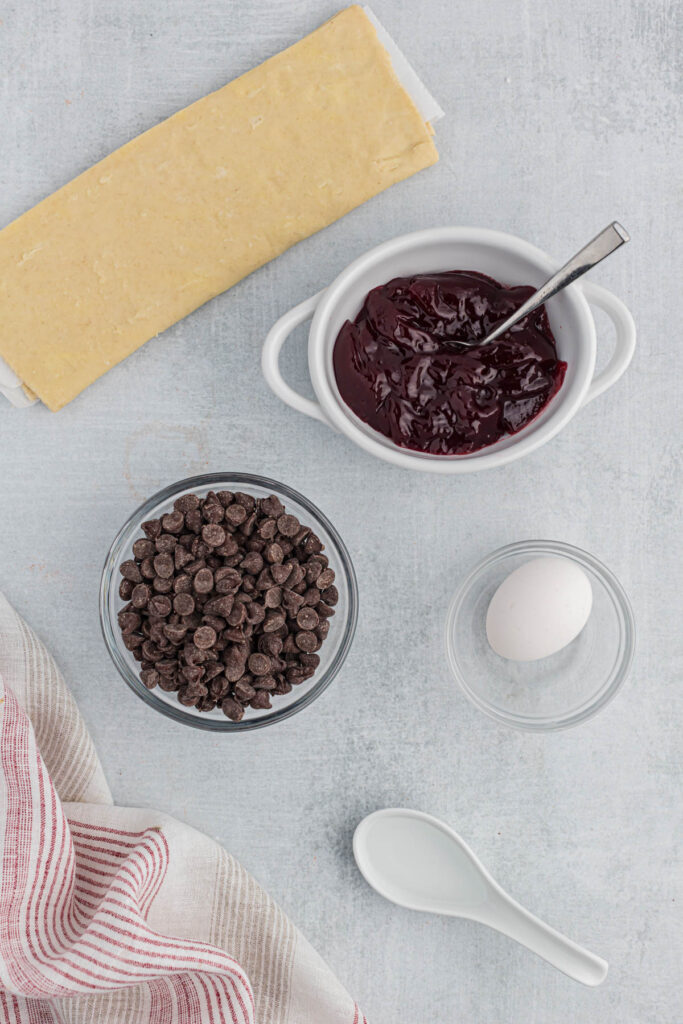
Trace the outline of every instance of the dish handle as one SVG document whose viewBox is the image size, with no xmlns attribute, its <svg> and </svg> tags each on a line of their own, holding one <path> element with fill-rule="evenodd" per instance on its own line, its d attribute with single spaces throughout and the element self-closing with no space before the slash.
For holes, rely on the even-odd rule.
<svg viewBox="0 0 683 1024">
<path fill-rule="evenodd" d="M 606 367 L 593 378 L 583 402 L 584 405 L 611 387 L 623 374 L 628 367 L 634 354 L 636 339 L 636 328 L 632 315 L 623 302 L 607 289 L 589 280 L 580 286 L 589 304 L 596 306 L 608 314 L 616 328 L 616 343 L 614 352 Z"/>
<path fill-rule="evenodd" d="M 285 382 L 280 371 L 279 360 L 282 347 L 293 330 L 312 316 L 326 290 L 322 290 L 308 299 L 298 304 L 278 319 L 266 336 L 262 352 L 261 364 L 263 374 L 272 391 L 283 401 L 294 409 L 331 426 L 319 403 L 301 395 Z"/>
</svg>

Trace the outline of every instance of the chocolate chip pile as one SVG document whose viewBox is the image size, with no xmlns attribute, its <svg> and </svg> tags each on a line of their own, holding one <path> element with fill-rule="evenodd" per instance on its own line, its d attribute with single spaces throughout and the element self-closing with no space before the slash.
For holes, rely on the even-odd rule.
<svg viewBox="0 0 683 1024">
<path fill-rule="evenodd" d="M 129 603 L 117 614 L 124 644 L 141 665 L 140 678 L 146 687 L 177 692 L 178 702 L 207 713 L 218 706 L 233 722 L 242 719 L 246 707 L 269 709 L 272 694 L 284 694 L 313 675 L 320 662 L 318 652 L 326 636 L 339 594 L 320 539 L 285 508 L 275 495 L 259 500 L 246 493 L 221 491 L 201 497 L 188 493 L 176 499 L 173 512 L 141 524 L 146 536 L 133 543 L 133 558 L 121 564 L 120 598 Z"/>
</svg>

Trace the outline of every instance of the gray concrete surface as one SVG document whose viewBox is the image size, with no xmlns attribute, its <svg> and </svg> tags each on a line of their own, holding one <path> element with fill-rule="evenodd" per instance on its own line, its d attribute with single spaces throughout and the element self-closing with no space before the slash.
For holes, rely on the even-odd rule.
<svg viewBox="0 0 683 1024">
<path fill-rule="evenodd" d="M 374 8 L 448 112 L 437 131 L 441 164 L 390 191 L 275 261 L 147 346 L 59 414 L 0 406 L 0 587 L 52 647 L 92 731 L 118 803 L 156 805 L 219 838 L 277 898 L 356 996 L 373 1024 L 571 1024 L 575 1022 L 675 1024 L 683 1018 L 680 995 L 681 675 L 680 648 L 680 284 L 681 264 L 680 5 L 666 0 L 485 0 L 375 1 Z M 542 450 L 504 470 L 455 480 L 416 476 L 376 462 L 339 437 L 279 404 L 260 378 L 259 351 L 265 332 L 281 311 L 325 285 L 353 256 L 394 234 L 435 224 L 471 224 L 511 230 L 561 258 L 616 216 L 632 231 L 633 243 L 594 275 L 631 305 L 639 330 L 638 352 L 628 375 Z M 207 736 L 157 717 L 127 690 L 110 664 L 99 634 L 96 599 L 101 564 L 114 531 L 142 499 L 174 478 L 226 468 L 268 473 L 304 491 L 333 519 L 353 553 L 363 606 L 356 642 L 341 677 L 317 704 L 281 727 L 237 738 Z M 130 137 L 302 36 L 335 11 L 335 4 L 296 0 L 231 3 L 226 0 L 5 0 L 0 11 L 0 222 L 9 220 Z M 616 571 L 633 600 L 640 638 L 633 674 L 616 701 L 595 720 L 572 732 L 547 736 L 519 734 L 494 725 L 465 702 L 446 673 L 442 641 L 445 605 L 464 572 L 488 551 L 507 542 L 541 535 L 587 547 Z M 356 822 L 369 811 L 388 804 L 412 805 L 445 817 L 466 837 L 502 883 L 539 915 L 607 958 L 612 968 L 601 990 L 585 990 L 503 938 L 476 925 L 402 912 L 369 891 L 354 867 L 349 840 Z M 305 386 L 302 334 L 289 346 L 290 380 Z M 600 318 L 601 349 L 609 351 L 609 329 Z"/>
</svg>

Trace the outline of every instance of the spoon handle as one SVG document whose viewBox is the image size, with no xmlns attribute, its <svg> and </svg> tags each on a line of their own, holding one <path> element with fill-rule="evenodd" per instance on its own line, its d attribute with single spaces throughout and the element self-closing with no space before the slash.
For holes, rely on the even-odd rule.
<svg viewBox="0 0 683 1024">
<path fill-rule="evenodd" d="M 513 325 L 565 287 L 580 277 L 630 239 L 630 235 L 619 223 L 615 221 L 598 234 L 595 238 L 577 253 L 539 289 L 514 313 L 487 336 L 481 344 L 488 344 L 502 335 Z"/>
<path fill-rule="evenodd" d="M 589 986 L 597 986 L 605 979 L 608 969 L 607 962 L 574 942 L 537 918 L 501 890 L 488 906 L 488 913 L 480 920 L 523 945 L 575 980 Z"/>
</svg>

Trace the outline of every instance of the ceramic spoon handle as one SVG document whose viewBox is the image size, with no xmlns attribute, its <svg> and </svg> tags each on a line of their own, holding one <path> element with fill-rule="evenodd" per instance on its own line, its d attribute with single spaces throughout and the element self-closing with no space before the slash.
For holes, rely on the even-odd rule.
<svg viewBox="0 0 683 1024">
<path fill-rule="evenodd" d="M 580 277 L 630 239 L 628 232 L 617 222 L 613 222 L 577 253 L 540 288 L 513 314 L 491 332 L 481 344 L 488 344 L 502 335 L 512 326 L 565 287 Z"/>
<path fill-rule="evenodd" d="M 537 918 L 506 894 L 501 893 L 499 898 L 490 903 L 490 913 L 484 922 L 520 943 L 572 978 L 588 986 L 597 986 L 605 979 L 608 968 L 607 962 L 567 938 Z"/>
</svg>

